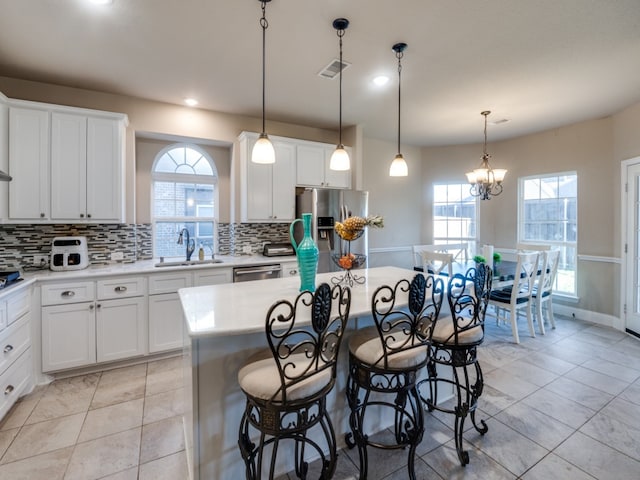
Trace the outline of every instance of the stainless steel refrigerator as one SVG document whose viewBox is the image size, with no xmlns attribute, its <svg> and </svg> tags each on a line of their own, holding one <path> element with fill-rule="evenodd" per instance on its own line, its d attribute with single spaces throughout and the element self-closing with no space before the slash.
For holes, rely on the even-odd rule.
<svg viewBox="0 0 640 480">
<path fill-rule="evenodd" d="M 346 245 L 334 231 L 335 222 L 342 221 L 349 216 L 360 216 L 364 218 L 368 215 L 368 192 L 363 191 L 328 189 L 296 188 L 296 218 L 301 218 L 302 213 L 311 213 L 313 217 L 312 228 L 313 236 L 319 250 L 318 273 L 337 271 L 341 269 L 333 262 L 331 256 L 345 251 Z M 351 242 L 351 252 L 361 254 L 368 255 L 368 229 L 365 227 L 364 234 L 358 239 Z M 294 236 L 297 243 L 303 238 L 303 226 L 299 221 L 294 228 Z M 369 263 L 365 263 L 361 268 L 366 268 Z"/>
</svg>

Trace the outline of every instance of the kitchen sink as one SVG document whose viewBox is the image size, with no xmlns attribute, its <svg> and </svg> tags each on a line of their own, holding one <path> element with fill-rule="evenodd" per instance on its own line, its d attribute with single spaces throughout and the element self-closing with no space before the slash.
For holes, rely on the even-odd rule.
<svg viewBox="0 0 640 480">
<path fill-rule="evenodd" d="M 192 260 L 188 261 L 184 260 L 178 261 L 166 261 L 157 263 L 153 266 L 158 267 L 164 267 L 183 266 L 202 265 L 223 263 L 223 260 L 217 259 L 209 259 L 207 260 Z"/>
</svg>

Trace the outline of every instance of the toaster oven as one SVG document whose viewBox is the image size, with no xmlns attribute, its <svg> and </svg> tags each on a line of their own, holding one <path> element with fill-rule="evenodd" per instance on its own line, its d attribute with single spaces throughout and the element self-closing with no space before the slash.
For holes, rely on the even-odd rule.
<svg viewBox="0 0 640 480">
<path fill-rule="evenodd" d="M 71 236 L 67 237 L 55 237 L 52 242 L 50 265 L 50 269 L 54 271 L 79 270 L 89 267 L 89 261 L 87 243 L 86 237 L 82 236 Z"/>
</svg>

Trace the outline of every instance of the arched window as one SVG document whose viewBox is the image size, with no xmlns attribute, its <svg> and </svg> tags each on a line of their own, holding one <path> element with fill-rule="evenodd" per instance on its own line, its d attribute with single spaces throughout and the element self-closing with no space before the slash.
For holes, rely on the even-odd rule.
<svg viewBox="0 0 640 480">
<path fill-rule="evenodd" d="M 186 228 L 190 242 L 194 246 L 193 259 L 197 259 L 199 246 L 203 246 L 206 255 L 209 259 L 217 244 L 218 192 L 217 183 L 218 177 L 214 161 L 205 151 L 196 145 L 186 144 L 173 144 L 162 150 L 155 159 L 152 170 L 152 218 L 154 241 L 154 257 L 186 257 L 187 234 L 183 234 L 183 245 L 177 243 L 180 232 Z"/>
</svg>

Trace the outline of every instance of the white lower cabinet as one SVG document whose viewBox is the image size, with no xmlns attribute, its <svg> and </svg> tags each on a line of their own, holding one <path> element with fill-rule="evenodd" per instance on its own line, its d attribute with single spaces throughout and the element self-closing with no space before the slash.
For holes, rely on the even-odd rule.
<svg viewBox="0 0 640 480">
<path fill-rule="evenodd" d="M 30 309 L 31 287 L 22 288 L 3 296 L 0 300 L 0 421 L 22 394 L 26 393 L 31 388 L 33 376 L 33 369 L 31 359 L 31 314 Z"/>
<path fill-rule="evenodd" d="M 183 348 L 183 335 L 184 321 L 182 307 L 177 293 L 178 289 L 193 286 L 215 285 L 232 282 L 232 268 L 218 268 L 201 269 L 187 273 L 181 272 L 153 274 L 149 276 L 148 282 L 149 288 L 148 307 L 149 329 L 149 354 Z"/>
<path fill-rule="evenodd" d="M 99 301 L 96 306 L 96 358 L 97 362 L 113 361 L 145 354 L 147 342 L 146 301 L 145 297 L 136 297 L 113 300 Z"/>
<path fill-rule="evenodd" d="M 47 372 L 89 365 L 96 363 L 96 340 L 95 317 L 95 306 L 94 301 L 74 304 L 47 306 L 42 308 L 42 352 L 43 372 Z"/>
<path fill-rule="evenodd" d="M 177 349 L 183 347 L 183 312 L 177 292 L 179 288 L 191 287 L 192 283 L 192 274 L 181 272 L 153 274 L 148 277 L 149 295 L 148 300 L 149 306 L 148 310 L 149 328 L 149 353 L 154 353 Z"/>
<path fill-rule="evenodd" d="M 183 344 L 183 331 L 182 310 L 179 298 L 177 293 L 168 293 L 149 296 L 149 352 L 153 353 L 171 350 L 181 348 Z"/>
<path fill-rule="evenodd" d="M 140 277 L 115 277 L 95 282 L 80 282 L 64 284 L 51 284 L 42 286 L 42 361 L 43 372 L 50 372 L 139 356 L 147 353 L 147 324 L 146 301 L 144 294 L 144 279 Z"/>
</svg>

